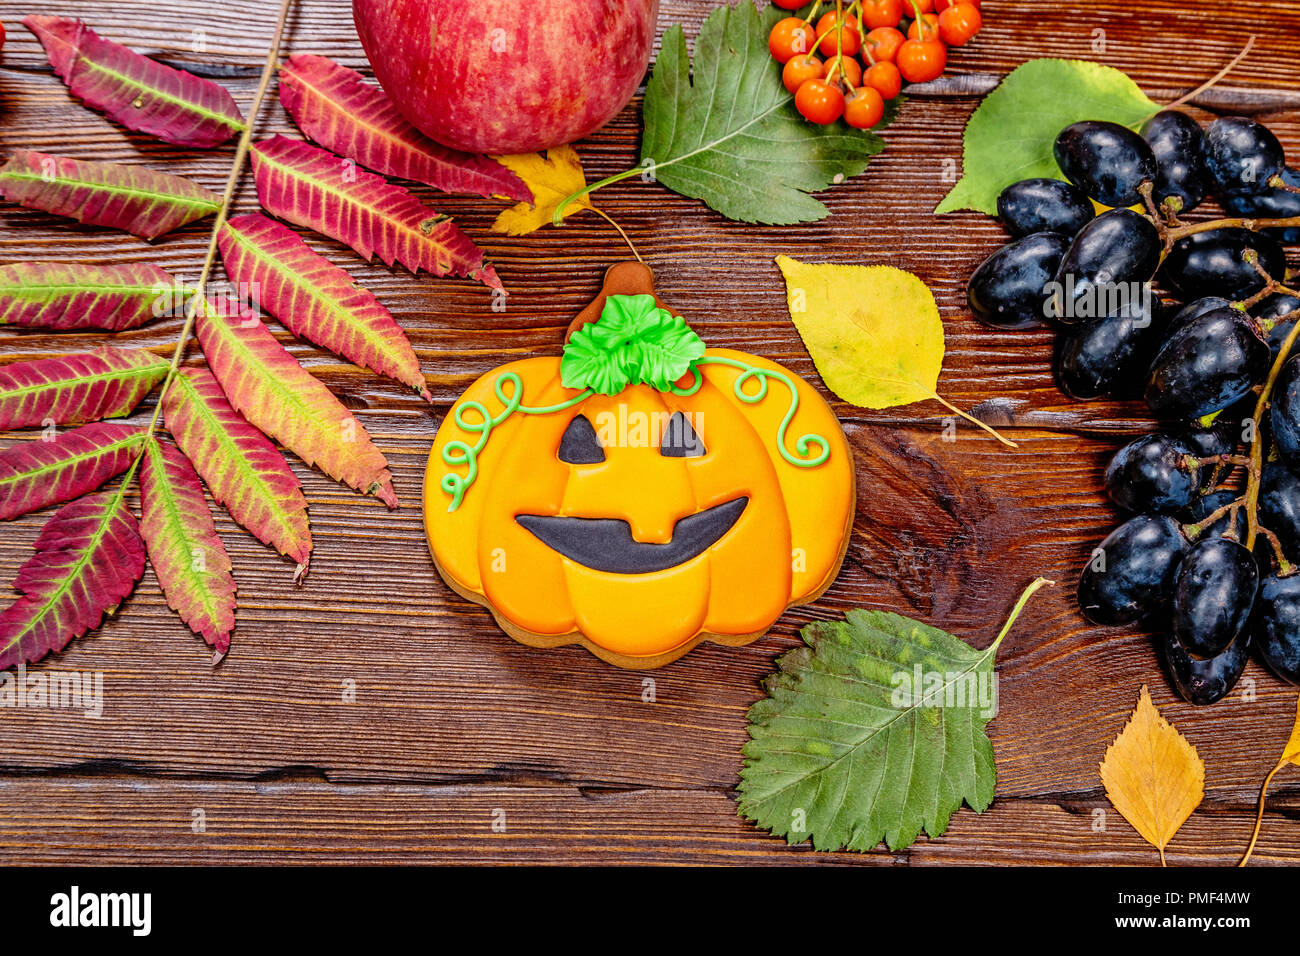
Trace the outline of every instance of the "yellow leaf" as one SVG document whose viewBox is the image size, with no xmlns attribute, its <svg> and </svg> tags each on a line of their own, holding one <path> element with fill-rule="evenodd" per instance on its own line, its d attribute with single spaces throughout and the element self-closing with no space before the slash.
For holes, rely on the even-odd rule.
<svg viewBox="0 0 1300 956">
<path fill-rule="evenodd" d="M 932 293 L 920 279 L 909 273 L 889 266 L 851 266 L 831 264 L 806 264 L 783 255 L 775 258 L 786 280 L 789 313 L 826 386 L 843 400 L 861 407 L 880 409 L 933 399 L 1010 445 L 991 428 L 949 404 L 936 393 L 945 350 L 943 324 Z"/>
<path fill-rule="evenodd" d="M 1176 832 L 1200 803 L 1204 795 L 1204 765 L 1193 746 L 1160 715 L 1152 703 L 1147 687 L 1142 685 L 1138 703 L 1127 724 L 1108 749 L 1099 769 L 1108 799 L 1141 836 L 1159 850 L 1162 866 L 1165 862 L 1164 850 Z"/>
<path fill-rule="evenodd" d="M 1249 845 L 1239 865 L 1244 866 L 1248 863 L 1255 847 L 1262 823 L 1267 793 L 1274 776 L 1289 763 L 1300 765 L 1300 697 L 1297 697 L 1297 715 L 1291 736 L 1278 762 L 1266 777 L 1261 787 L 1257 818 Z"/>
<path fill-rule="evenodd" d="M 541 153 L 530 153 L 493 157 L 516 173 L 530 188 L 534 197 L 534 204 L 523 202 L 499 214 L 492 227 L 493 231 L 514 236 L 526 234 L 550 223 L 560 202 L 586 186 L 585 174 L 580 159 L 572 146 L 566 145 L 548 150 L 544 158 Z M 586 208 L 596 211 L 586 194 L 575 199 L 564 211 L 565 218 Z"/>
</svg>

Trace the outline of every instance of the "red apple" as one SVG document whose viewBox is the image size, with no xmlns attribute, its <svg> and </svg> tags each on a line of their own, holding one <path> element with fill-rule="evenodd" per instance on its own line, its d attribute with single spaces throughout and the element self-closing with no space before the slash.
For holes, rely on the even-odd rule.
<svg viewBox="0 0 1300 956">
<path fill-rule="evenodd" d="M 409 121 L 439 143 L 468 152 L 504 154 L 541 150 L 579 139 L 611 120 L 631 98 L 646 72 L 656 25 L 658 0 L 432 0 L 353 0 L 354 18 L 365 52 L 382 87 Z"/>
</svg>

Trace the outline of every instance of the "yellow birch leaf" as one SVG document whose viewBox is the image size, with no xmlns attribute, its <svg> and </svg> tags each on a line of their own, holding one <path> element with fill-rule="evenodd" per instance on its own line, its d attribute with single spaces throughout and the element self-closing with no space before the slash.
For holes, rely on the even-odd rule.
<svg viewBox="0 0 1300 956">
<path fill-rule="evenodd" d="M 886 266 L 855 266 L 832 264 L 806 264 L 780 254 L 775 260 L 785 277 L 789 313 L 826 386 L 842 400 L 864 408 L 881 409 L 932 399 L 1011 446 L 1015 446 L 987 425 L 956 408 L 936 393 L 945 351 L 944 328 L 934 296 L 920 279 L 906 271 Z"/>
<path fill-rule="evenodd" d="M 1159 849 L 1161 865 L 1165 865 L 1164 850 L 1177 831 L 1201 802 L 1204 795 L 1204 765 L 1195 749 L 1153 706 L 1147 687 L 1142 685 L 1138 702 L 1127 724 L 1107 750 L 1099 769 L 1107 796 L 1116 809 L 1146 841 Z"/>
<path fill-rule="evenodd" d="M 514 236 L 524 235 L 552 222 L 555 211 L 561 201 L 586 186 L 585 174 L 579 157 L 571 145 L 565 145 L 548 150 L 545 156 L 538 152 L 492 157 L 519 176 L 531 188 L 535 203 L 522 202 L 500 213 L 492 226 L 493 231 Z M 585 194 L 576 198 L 564 209 L 564 219 L 584 209 L 597 210 Z"/>
<path fill-rule="evenodd" d="M 1300 766 L 1300 697 L 1297 697 L 1297 715 L 1291 736 L 1278 762 L 1266 777 L 1261 787 L 1257 818 L 1249 845 L 1239 865 L 1244 866 L 1248 863 L 1255 847 L 1259 835 L 1265 808 L 1265 802 L 1268 790 L 1274 776 L 1289 763 Z"/>
</svg>

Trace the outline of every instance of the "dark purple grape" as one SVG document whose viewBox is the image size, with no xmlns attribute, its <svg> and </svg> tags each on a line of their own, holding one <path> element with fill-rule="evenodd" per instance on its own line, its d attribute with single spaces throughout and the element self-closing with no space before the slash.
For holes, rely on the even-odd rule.
<svg viewBox="0 0 1300 956">
<path fill-rule="evenodd" d="M 1207 313 L 1218 309 L 1231 307 L 1233 303 L 1229 300 L 1218 296 L 1208 296 L 1189 302 L 1176 312 L 1170 323 L 1170 332 L 1184 323 Z"/>
<path fill-rule="evenodd" d="M 1300 314 L 1300 298 L 1279 292 L 1268 296 L 1250 310 L 1250 314 L 1260 321 L 1262 326 L 1268 329 L 1267 335 L 1273 360 L 1277 358 L 1286 339 L 1290 334 Z"/>
<path fill-rule="evenodd" d="M 975 317 L 985 324 L 1001 328 L 1023 328 L 1038 324 L 1045 318 L 1046 287 L 1051 282 L 1070 243 L 1069 238 L 1053 233 L 1039 233 L 1012 242 L 998 250 L 978 267 L 968 283 L 968 302 Z"/>
<path fill-rule="evenodd" d="M 1234 453 L 1241 442 L 1244 424 L 1226 410 L 1206 426 L 1194 421 L 1174 430 L 1173 434 L 1185 442 L 1197 457 L 1206 458 Z"/>
<path fill-rule="evenodd" d="M 1236 685 L 1248 661 L 1252 635 L 1248 632 L 1243 632 L 1217 655 L 1199 659 L 1188 653 L 1172 635 L 1165 635 L 1162 639 L 1163 650 L 1169 676 L 1174 687 L 1184 700 L 1197 705 L 1210 705 L 1224 698 Z"/>
<path fill-rule="evenodd" d="M 1147 369 L 1165 331 L 1166 321 L 1161 304 L 1155 296 L 1149 296 L 1147 302 L 1126 305 L 1105 318 L 1084 322 L 1063 332 L 1057 339 L 1055 367 L 1057 383 L 1064 393 L 1077 400 L 1088 400 L 1107 395 L 1128 398 L 1140 396 Z"/>
<path fill-rule="evenodd" d="M 1274 444 L 1283 459 L 1293 468 L 1300 468 L 1300 353 L 1285 361 L 1273 390 L 1270 419 Z"/>
<path fill-rule="evenodd" d="M 1223 490 L 1199 496 L 1179 515 L 1185 526 L 1198 525 L 1215 512 L 1237 501 L 1240 496 L 1239 492 L 1232 490 Z M 1248 524 L 1244 507 L 1237 508 L 1235 522 L 1231 521 L 1230 514 L 1225 514 L 1210 524 L 1202 527 L 1196 540 L 1220 536 L 1229 530 L 1230 524 L 1239 539 L 1245 539 Z"/>
<path fill-rule="evenodd" d="M 1150 293 L 1145 286 L 1153 277 L 1159 264 L 1161 241 L 1157 229 L 1148 219 L 1128 209 L 1114 209 L 1096 218 L 1079 232 L 1060 262 L 1052 292 L 1051 316 L 1063 325 L 1072 325 L 1082 320 L 1099 318 L 1111 314 L 1128 303 L 1144 302 Z"/>
<path fill-rule="evenodd" d="M 1294 313 L 1300 310 L 1300 298 L 1279 291 L 1266 297 L 1250 309 L 1250 313 L 1257 318 L 1263 320 L 1276 321 L 1280 319 L 1295 319 Z"/>
<path fill-rule="evenodd" d="M 1175 208 L 1180 212 L 1190 211 L 1200 205 L 1209 193 L 1212 181 L 1205 163 L 1204 148 L 1204 134 L 1199 124 L 1187 114 L 1174 110 L 1166 110 L 1158 113 L 1147 122 L 1142 131 L 1144 138 L 1151 147 L 1157 163 L 1154 197 L 1157 204 L 1162 204 L 1167 198 L 1175 197 L 1182 203 Z"/>
<path fill-rule="evenodd" d="M 1156 158 L 1147 142 L 1129 128 L 1110 122 L 1086 121 L 1069 125 L 1059 135 L 1054 144 L 1054 156 L 1065 177 L 1102 205 L 1113 207 L 1128 207 L 1140 201 L 1139 187 L 1145 182 L 1154 182 L 1157 172 Z"/>
<path fill-rule="evenodd" d="M 1261 476 L 1257 515 L 1259 523 L 1277 536 L 1285 554 L 1294 562 L 1300 554 L 1300 477 L 1285 462 L 1274 460 L 1265 463 Z"/>
<path fill-rule="evenodd" d="M 1265 219 L 1300 218 L 1300 193 L 1278 187 L 1265 186 L 1259 193 L 1223 197 L 1223 205 L 1228 212 L 1239 217 Z M 1300 244 L 1300 226 L 1280 228 L 1263 229 L 1264 234 L 1288 244 Z M 1288 168 L 1281 175 L 1284 182 L 1289 186 L 1300 187 L 1300 171 Z"/>
<path fill-rule="evenodd" d="M 1266 665 L 1278 676 L 1294 684 L 1300 684 L 1300 573 L 1286 577 L 1272 576 L 1265 578 L 1261 585 L 1251 629 L 1254 643 Z"/>
<path fill-rule="evenodd" d="M 1205 132 L 1205 158 L 1207 167 L 1220 191 L 1226 195 L 1258 192 L 1272 176 L 1279 174 L 1286 167 L 1283 148 L 1275 135 L 1262 124 L 1243 117 L 1223 117 L 1212 122 Z"/>
<path fill-rule="evenodd" d="M 1269 370 L 1269 348 L 1252 319 L 1238 310 L 1229 308 L 1212 311 L 1185 323 L 1171 333 L 1153 361 L 1145 393 L 1148 406 L 1162 417 L 1192 420 L 1227 408 L 1248 394 L 1254 386 L 1264 381 Z"/>
<path fill-rule="evenodd" d="M 1131 512 L 1150 513 L 1173 513 L 1188 507 L 1200 492 L 1200 469 L 1190 460 L 1194 457 L 1190 448 L 1182 441 L 1167 435 L 1157 434 L 1142 437 L 1121 448 L 1110 463 L 1105 478 L 1107 492 L 1116 505 Z"/>
<path fill-rule="evenodd" d="M 1164 607 L 1171 592 L 1180 559 L 1188 544 L 1177 521 L 1168 516 L 1140 515 L 1122 524 L 1106 537 L 1083 570 L 1078 587 L 1078 598 L 1081 610 L 1088 620 L 1098 625 L 1113 626 L 1132 622 L 1159 611 Z"/>
<path fill-rule="evenodd" d="M 1268 274 L 1280 280 L 1284 277 L 1286 269 L 1286 251 L 1275 239 L 1241 228 L 1230 227 L 1192 234 L 1175 243 L 1160 270 L 1160 276 L 1173 291 L 1187 301 L 1208 296 L 1219 296 L 1235 300 L 1247 298 L 1262 290 L 1266 283 L 1260 274 L 1243 256 L 1251 248 L 1258 254 L 1259 264 Z"/>
<path fill-rule="evenodd" d="M 1171 601 L 1171 627 L 1173 636 L 1184 649 L 1198 657 L 1213 657 L 1222 653 L 1244 628 L 1250 616 L 1259 582 L 1258 566 L 1252 553 L 1240 542 L 1221 537 L 1199 539 L 1188 550 L 1181 563 Z"/>
<path fill-rule="evenodd" d="M 1072 237 L 1094 218 L 1095 212 L 1089 197 L 1072 184 L 1056 179 L 1039 178 L 1020 181 L 1008 186 L 997 199 L 998 215 L 1014 239 L 1040 232 L 1052 232 Z"/>
</svg>

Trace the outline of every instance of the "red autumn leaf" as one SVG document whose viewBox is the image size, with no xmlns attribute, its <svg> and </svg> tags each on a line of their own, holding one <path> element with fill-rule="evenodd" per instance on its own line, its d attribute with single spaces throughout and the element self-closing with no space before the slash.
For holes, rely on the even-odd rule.
<svg viewBox="0 0 1300 956">
<path fill-rule="evenodd" d="M 0 170 L 0 188 L 6 200 L 88 224 L 117 228 L 150 240 L 178 227 L 215 213 L 221 205 L 220 197 L 186 179 L 144 167 L 76 160 L 19 148 Z"/>
<path fill-rule="evenodd" d="M 207 369 L 186 369 L 174 378 L 163 399 L 163 412 L 168 430 L 184 453 L 195 465 L 216 501 L 227 509 L 234 520 L 263 542 L 298 563 L 298 575 L 305 573 L 312 547 L 306 502 L 299 481 L 276 446 L 232 408 L 217 381 Z"/>
<path fill-rule="evenodd" d="M 171 144 L 203 148 L 216 146 L 243 129 L 243 118 L 228 90 L 213 82 L 151 60 L 118 44 L 102 38 L 80 20 L 43 15 L 29 15 L 21 22 L 40 39 L 55 70 L 77 97 L 129 129 L 145 132 Z"/>
<path fill-rule="evenodd" d="M 105 613 L 111 613 L 130 594 L 144 571 L 145 552 L 136 521 L 119 490 L 94 494 L 65 505 L 48 522 L 34 544 L 37 553 L 21 567 L 13 586 L 23 595 L 0 615 L 0 670 L 36 661 L 99 625 Z"/>
<path fill-rule="evenodd" d="M 0 520 L 6 520 L 79 497 L 99 487 L 111 478 L 127 470 L 138 456 L 145 433 L 143 429 L 112 423 L 93 423 L 74 430 L 58 433 L 53 440 L 40 439 L 13 446 L 0 452 Z"/>
<path fill-rule="evenodd" d="M 451 274 L 470 276 L 497 290 L 504 290 L 492 266 L 484 264 L 482 251 L 450 221 L 419 202 L 411 192 L 322 149 L 277 135 L 252 147 L 251 159 L 260 203 L 273 215 L 346 243 L 368 262 L 376 255 L 390 268 L 397 261 L 416 274 L 422 269 L 436 276 Z"/>
<path fill-rule="evenodd" d="M 97 351 L 15 363 L 0 369 L 0 431 L 39 425 L 94 421 L 128 414 L 168 374 L 170 363 L 146 351 L 104 346 Z"/>
<path fill-rule="evenodd" d="M 248 214 L 228 221 L 218 238 L 225 269 L 233 281 L 255 292 L 259 304 L 293 333 L 358 364 L 409 385 L 427 401 L 432 401 L 417 358 L 402 328 L 372 293 L 354 284 L 349 274 L 312 250 L 297 234 L 282 224 L 258 214 Z"/>
<path fill-rule="evenodd" d="M 361 425 L 336 397 L 292 357 L 251 310 L 227 310 L 211 303 L 200 311 L 196 324 L 197 336 L 210 368 L 233 407 L 254 426 L 330 476 L 366 494 L 374 494 L 392 509 L 398 506 L 386 460 Z"/>
<path fill-rule="evenodd" d="M 100 265 L 84 263 L 24 262 L 0 267 L 0 325 L 10 324 L 28 328 L 41 327 L 55 330 L 96 329 L 119 331 L 136 328 L 182 303 L 193 290 L 178 287 L 174 278 L 164 270 L 151 264 L 129 263 Z"/>
<path fill-rule="evenodd" d="M 515 173 L 491 158 L 449 149 L 423 135 L 403 117 L 381 89 L 364 82 L 362 75 L 321 56 L 295 53 L 280 69 L 280 94 L 282 103 L 302 131 L 322 146 L 381 174 L 422 182 L 447 192 L 503 197 L 519 202 L 533 202 L 532 191 Z"/>
<path fill-rule="evenodd" d="M 228 651 L 235 620 L 235 582 L 231 573 L 232 564 L 217 532 L 200 480 L 188 458 L 175 448 L 151 438 L 145 448 L 140 484 L 141 506 L 140 531 L 155 573 L 170 607 L 221 656 Z"/>
</svg>

